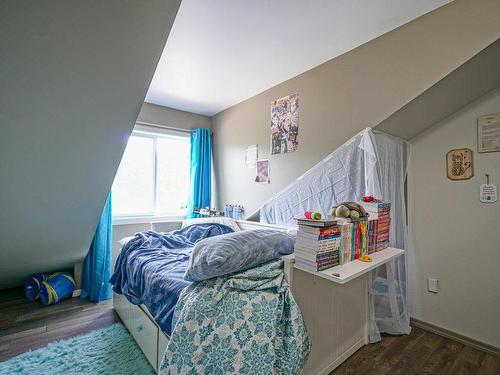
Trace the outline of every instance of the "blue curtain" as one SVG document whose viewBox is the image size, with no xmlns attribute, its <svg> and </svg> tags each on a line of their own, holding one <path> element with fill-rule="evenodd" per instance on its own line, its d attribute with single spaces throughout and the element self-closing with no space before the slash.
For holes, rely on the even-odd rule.
<svg viewBox="0 0 500 375">
<path fill-rule="evenodd" d="M 88 299 L 96 303 L 105 300 L 111 299 L 112 295 L 111 286 L 109 280 L 111 276 L 112 266 L 112 220 L 111 197 L 111 192 L 107 199 L 89 251 L 83 265 L 81 299 Z"/>
<path fill-rule="evenodd" d="M 204 128 L 191 129 L 190 138 L 191 143 L 190 162 L 190 192 L 187 217 L 189 218 L 198 217 L 199 215 L 193 214 L 193 209 L 196 208 L 210 207 L 211 203 L 211 169 L 212 155 L 211 130 Z"/>
</svg>

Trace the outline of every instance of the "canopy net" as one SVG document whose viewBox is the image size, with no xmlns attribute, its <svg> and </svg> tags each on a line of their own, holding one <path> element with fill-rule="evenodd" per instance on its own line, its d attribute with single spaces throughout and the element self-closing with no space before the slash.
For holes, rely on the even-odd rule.
<svg viewBox="0 0 500 375">
<path fill-rule="evenodd" d="M 324 214 L 329 214 L 333 206 L 345 201 L 360 201 L 363 196 L 370 195 L 391 203 L 390 246 L 407 249 L 407 232 L 404 188 L 408 158 L 408 144 L 401 139 L 367 128 L 356 135 L 265 203 L 260 210 L 260 222 L 289 226 L 296 226 L 295 217 L 301 217 L 306 210 L 320 211 Z M 370 342 L 380 341 L 380 332 L 394 334 L 408 334 L 410 330 L 407 306 L 407 256 L 402 256 L 372 271 L 369 301 L 369 336 Z"/>
</svg>

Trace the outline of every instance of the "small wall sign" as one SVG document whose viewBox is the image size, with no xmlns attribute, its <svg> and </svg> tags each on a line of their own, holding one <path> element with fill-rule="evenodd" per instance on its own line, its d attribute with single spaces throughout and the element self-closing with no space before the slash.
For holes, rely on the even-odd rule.
<svg viewBox="0 0 500 375">
<path fill-rule="evenodd" d="M 477 128 L 478 136 L 478 153 L 493 152 L 500 152 L 500 113 L 496 114 L 486 115 L 478 118 Z"/>
<path fill-rule="evenodd" d="M 480 202 L 485 203 L 493 203 L 497 201 L 497 186 L 493 184 L 484 184 L 480 185 Z"/>
<path fill-rule="evenodd" d="M 452 180 L 462 180 L 469 179 L 474 176 L 473 167 L 473 161 L 472 150 L 465 148 L 460 149 L 456 149 L 450 150 L 447 154 L 447 177 Z"/>
<path fill-rule="evenodd" d="M 489 174 L 485 174 L 486 178 L 486 184 L 484 184 L 480 185 L 480 202 L 485 203 L 493 203 L 497 201 L 497 186 L 493 184 L 490 184 L 490 178 Z"/>
</svg>

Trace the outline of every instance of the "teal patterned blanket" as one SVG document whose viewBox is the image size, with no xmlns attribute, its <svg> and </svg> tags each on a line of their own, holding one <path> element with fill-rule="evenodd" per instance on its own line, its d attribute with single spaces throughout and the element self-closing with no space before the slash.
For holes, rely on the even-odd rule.
<svg viewBox="0 0 500 375">
<path fill-rule="evenodd" d="M 311 348 L 310 340 L 299 308 L 292 296 L 284 276 L 283 260 L 276 260 L 237 274 L 223 276 L 195 283 L 187 287 L 183 292 L 175 309 L 172 334 L 160 368 L 160 374 L 187 374 L 191 375 L 212 374 L 285 374 L 299 374 L 305 365 Z"/>
</svg>

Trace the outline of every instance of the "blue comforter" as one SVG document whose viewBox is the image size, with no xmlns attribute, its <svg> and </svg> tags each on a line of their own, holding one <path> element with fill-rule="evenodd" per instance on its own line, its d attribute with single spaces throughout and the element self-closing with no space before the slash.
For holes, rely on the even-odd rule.
<svg viewBox="0 0 500 375">
<path fill-rule="evenodd" d="M 230 227 L 220 224 L 207 224 L 192 225 L 176 231 L 167 233 L 147 232 L 138 233 L 128 242 L 124 245 L 116 262 L 114 273 L 110 280 L 114 291 L 125 296 L 132 303 L 145 305 L 161 328 L 166 334 L 170 335 L 172 330 L 172 319 L 175 306 L 182 290 L 191 284 L 183 278 L 193 246 L 200 240 L 214 236 L 234 232 Z"/>
</svg>

